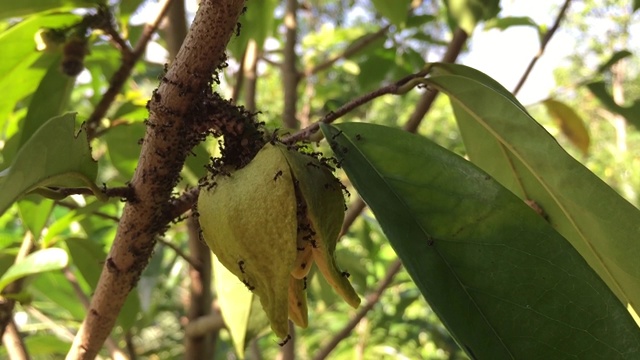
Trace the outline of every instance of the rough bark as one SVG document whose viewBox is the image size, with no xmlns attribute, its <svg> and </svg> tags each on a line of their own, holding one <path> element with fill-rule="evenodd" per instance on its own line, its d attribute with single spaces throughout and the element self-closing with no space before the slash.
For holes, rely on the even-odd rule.
<svg viewBox="0 0 640 360">
<path fill-rule="evenodd" d="M 136 285 L 143 270 L 146 266 L 155 244 L 156 234 L 163 232 L 169 219 L 171 195 L 186 157 L 193 146 L 201 140 L 202 131 L 206 130 L 201 108 L 213 81 L 212 76 L 225 60 L 225 48 L 236 27 L 237 22 L 244 6 L 245 0 L 202 0 L 189 33 L 175 60 L 149 103 L 150 114 L 138 166 L 130 184 L 135 194 L 135 199 L 129 201 L 125 206 L 114 242 L 105 264 L 91 304 L 90 310 L 74 340 L 66 359 L 94 359 L 114 326 L 117 316 L 128 294 Z"/>
</svg>

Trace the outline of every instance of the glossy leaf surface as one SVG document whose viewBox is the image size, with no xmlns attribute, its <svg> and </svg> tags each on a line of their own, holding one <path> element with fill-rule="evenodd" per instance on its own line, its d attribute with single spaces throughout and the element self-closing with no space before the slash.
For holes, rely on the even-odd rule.
<svg viewBox="0 0 640 360">
<path fill-rule="evenodd" d="M 336 126 L 323 125 L 323 129 L 342 165 L 354 186 L 373 211 L 393 247 L 421 292 L 461 346 L 472 358 L 485 359 L 540 358 L 635 358 L 640 355 L 640 332 L 629 314 L 605 284 L 566 240 L 555 231 L 545 220 L 476 166 L 426 139 L 397 129 L 368 124 L 349 123 Z"/>
<path fill-rule="evenodd" d="M 640 302 L 640 246 L 637 241 L 640 230 L 640 212 L 601 180 L 563 150 L 553 137 L 546 132 L 526 111 L 508 91 L 483 73 L 464 66 L 436 64 L 433 76 L 427 82 L 449 96 L 469 155 L 472 161 L 521 198 L 535 201 L 546 212 L 553 227 L 569 241 L 605 281 L 624 304 L 639 310 Z"/>
</svg>

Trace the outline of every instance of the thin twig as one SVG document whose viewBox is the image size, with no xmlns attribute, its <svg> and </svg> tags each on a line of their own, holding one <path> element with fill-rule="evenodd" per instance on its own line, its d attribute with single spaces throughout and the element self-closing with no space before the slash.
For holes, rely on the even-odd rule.
<svg viewBox="0 0 640 360">
<path fill-rule="evenodd" d="M 200 269 L 201 265 L 195 260 L 188 255 L 183 251 L 171 242 L 161 237 L 158 237 L 157 240 L 160 243 L 168 247 L 174 251 L 178 257 L 182 258 L 194 268 L 196 269 Z"/>
<path fill-rule="evenodd" d="M 384 291 L 391 285 L 395 275 L 399 272 L 402 267 L 402 264 L 398 258 L 390 265 L 384 278 L 379 283 L 377 289 L 366 297 L 366 304 L 360 307 L 356 315 L 335 335 L 331 339 L 323 348 L 321 348 L 313 359 L 316 360 L 320 360 L 325 359 L 342 340 L 348 337 L 353 330 L 358 324 L 379 301 Z"/>
<path fill-rule="evenodd" d="M 330 123 L 350 112 L 360 106 L 365 104 L 378 97 L 389 94 L 400 94 L 406 92 L 407 88 L 406 87 L 413 80 L 422 78 L 428 73 L 428 69 L 424 69 L 419 72 L 408 76 L 392 84 L 387 85 L 350 101 L 335 111 L 330 112 L 318 121 L 303 129 L 291 135 L 282 138 L 282 141 L 286 143 L 291 143 L 307 139 L 319 129 L 320 123 Z"/>
<path fill-rule="evenodd" d="M 554 23 L 550 29 L 546 33 L 541 41 L 540 48 L 538 52 L 531 60 L 527 68 L 520 79 L 513 91 L 513 94 L 516 95 L 520 90 L 524 84 L 531 72 L 533 68 L 539 59 L 543 54 L 547 45 L 557 30 L 569 7 L 571 0 L 565 0 L 565 1 L 556 18 Z"/>
<path fill-rule="evenodd" d="M 152 23 L 146 25 L 141 36 L 133 50 L 130 56 L 123 56 L 121 66 L 112 77 L 110 81 L 110 85 L 108 89 L 104 94 L 92 113 L 86 122 L 87 126 L 87 136 L 92 139 L 95 135 L 101 120 L 104 116 L 127 80 L 130 76 L 134 66 L 143 54 L 145 49 L 153 34 L 156 30 L 169 8 L 173 0 L 165 0 L 165 1 L 155 19 Z"/>
<path fill-rule="evenodd" d="M 132 188 L 124 186 L 126 187 L 103 188 L 102 193 L 108 197 L 113 197 L 122 198 L 128 200 L 133 200 L 135 196 Z M 64 197 L 72 195 L 95 195 L 93 190 L 89 188 L 70 188 L 48 187 L 47 189 L 51 191 Z"/>
<path fill-rule="evenodd" d="M 301 77 L 307 77 L 313 75 L 330 67 L 339 60 L 349 58 L 386 34 L 391 25 L 389 24 L 375 32 L 368 35 L 362 38 L 356 43 L 348 47 L 341 53 L 315 66 L 305 70 L 298 75 Z"/>
<path fill-rule="evenodd" d="M 296 119 L 298 94 L 297 89 L 300 79 L 296 66 L 297 60 L 295 49 L 297 42 L 297 29 L 298 31 L 297 18 L 298 0 L 287 0 L 284 18 L 284 24 L 286 28 L 282 67 L 283 105 L 282 120 L 285 126 L 293 129 L 299 126 Z"/>
</svg>

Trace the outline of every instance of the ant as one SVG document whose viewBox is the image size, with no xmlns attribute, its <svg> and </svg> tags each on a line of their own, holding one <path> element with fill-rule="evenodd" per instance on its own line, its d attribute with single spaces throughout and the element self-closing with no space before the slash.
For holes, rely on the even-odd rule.
<svg viewBox="0 0 640 360">
<path fill-rule="evenodd" d="M 275 181 L 281 176 L 283 175 L 283 171 L 281 170 L 279 170 L 275 175 L 273 179 Z"/>
</svg>

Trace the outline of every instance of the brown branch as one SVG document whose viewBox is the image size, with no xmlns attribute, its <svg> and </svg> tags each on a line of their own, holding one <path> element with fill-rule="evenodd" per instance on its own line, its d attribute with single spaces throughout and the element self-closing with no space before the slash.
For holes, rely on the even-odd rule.
<svg viewBox="0 0 640 360">
<path fill-rule="evenodd" d="M 143 54 L 145 49 L 153 34 L 156 30 L 167 11 L 173 0 L 166 0 L 153 23 L 146 25 L 141 36 L 132 52 L 127 56 L 123 53 L 122 63 L 120 67 L 111 78 L 109 87 L 86 122 L 87 128 L 87 135 L 90 139 L 94 137 L 101 120 L 104 116 L 127 80 L 130 76 L 134 66 Z"/>
<path fill-rule="evenodd" d="M 550 29 L 546 33 L 541 41 L 540 48 L 538 52 L 531 60 L 527 68 L 520 79 L 513 91 L 513 94 L 516 95 L 520 90 L 524 84 L 531 72 L 533 68 L 539 59 L 543 54 L 545 50 L 547 45 L 557 30 L 569 7 L 571 0 L 565 0 L 565 1 L 556 18 L 554 23 Z"/>
<path fill-rule="evenodd" d="M 110 333 L 128 294 L 134 288 L 152 253 L 157 235 L 166 229 L 168 212 L 172 209 L 170 198 L 188 153 L 201 139 L 201 134 L 195 128 L 203 124 L 199 109 L 207 92 L 211 88 L 212 76 L 225 60 L 225 49 L 244 6 L 244 0 L 202 0 L 190 30 L 176 58 L 149 104 L 149 120 L 138 164 L 130 184 L 136 195 L 136 201 L 128 202 L 125 206 L 112 247 L 104 266 L 92 300 L 89 312 L 78 332 L 66 359 L 93 359 Z"/>
<path fill-rule="evenodd" d="M 20 278 L 5 287 L 0 294 L 0 338 L 2 338 L 8 324 L 12 321 L 15 304 L 15 300 L 3 295 L 20 293 L 22 289 L 24 278 Z M 14 264 L 18 264 L 35 249 L 34 238 L 33 234 L 27 231 L 24 237 L 20 248 L 14 260 Z"/>
<path fill-rule="evenodd" d="M 199 337 L 203 336 L 208 333 L 215 332 L 225 328 L 225 324 L 223 318 L 219 312 L 214 311 L 209 314 L 190 321 L 185 326 L 185 336 L 190 337 Z"/>
<path fill-rule="evenodd" d="M 183 214 L 192 209 L 198 198 L 199 194 L 199 188 L 192 188 L 187 190 L 178 198 L 171 200 L 170 209 L 167 218 L 170 220 L 175 219 L 179 217 Z"/>
<path fill-rule="evenodd" d="M 257 92 L 257 83 L 258 79 L 257 72 L 257 66 L 260 53 L 260 50 L 255 39 L 250 39 L 246 51 L 242 69 L 246 83 L 244 95 L 244 105 L 248 112 L 255 112 L 257 108 L 256 102 Z"/>
<path fill-rule="evenodd" d="M 326 358 L 331 352 L 343 339 L 347 338 L 357 325 L 378 302 L 384 291 L 391 285 L 395 276 L 399 271 L 403 267 L 399 259 L 390 265 L 384 278 L 379 283 L 377 289 L 366 297 L 366 304 L 360 307 L 354 317 L 322 348 L 318 351 L 313 359 L 316 360 L 321 360 Z"/>
<path fill-rule="evenodd" d="M 2 337 L 2 342 L 6 350 L 9 359 L 14 360 L 26 360 L 30 359 L 29 355 L 15 323 L 12 319 L 7 325 L 4 333 Z"/>
<path fill-rule="evenodd" d="M 307 69 L 298 76 L 307 77 L 313 75 L 330 67 L 334 64 L 339 60 L 349 58 L 363 49 L 386 34 L 389 29 L 391 25 L 389 24 L 374 33 L 372 33 L 361 39 L 356 43 L 346 48 L 345 51 L 311 68 Z"/>
<path fill-rule="evenodd" d="M 295 52 L 295 47 L 297 43 L 297 16 L 298 0 L 287 0 L 284 18 L 284 24 L 286 28 L 282 68 L 282 79 L 284 103 L 283 108 L 282 119 L 285 127 L 295 129 L 299 126 L 296 118 L 298 94 L 297 89 L 300 78 L 298 74 L 296 63 L 297 61 L 297 56 Z"/>
<path fill-rule="evenodd" d="M 318 121 L 312 124 L 306 128 L 288 136 L 282 138 L 282 141 L 286 143 L 291 143 L 307 139 L 319 129 L 319 123 L 330 123 L 350 112 L 356 108 L 369 102 L 378 97 L 389 94 L 400 94 L 406 92 L 407 90 L 406 86 L 414 80 L 422 78 L 427 74 L 428 70 L 426 69 L 408 76 L 392 84 L 387 85 L 350 101 L 335 111 L 330 112 Z"/>
<path fill-rule="evenodd" d="M 194 257 L 196 264 L 190 263 L 189 273 L 190 283 L 189 288 L 190 300 L 188 304 L 187 317 L 189 322 L 196 320 L 211 313 L 212 294 L 211 287 L 212 279 L 211 252 L 207 245 L 201 240 L 199 235 L 200 229 L 196 216 L 191 216 L 187 222 L 189 240 L 189 246 L 191 257 Z M 215 344 L 218 332 L 210 332 L 199 336 L 185 336 L 184 340 L 185 344 L 185 350 L 184 359 L 193 360 L 213 358 L 215 353 Z"/>
<path fill-rule="evenodd" d="M 63 274 L 68 281 L 77 297 L 85 310 L 87 311 L 89 310 L 90 302 L 89 298 L 84 292 L 80 286 L 75 275 L 68 266 L 63 269 Z M 121 359 L 123 360 L 128 358 L 125 354 L 117 345 L 116 341 L 112 337 L 108 337 L 105 344 L 110 354 L 113 359 Z"/>
<path fill-rule="evenodd" d="M 438 92 L 432 89 L 428 89 L 421 97 L 416 106 L 413 113 L 405 124 L 404 129 L 409 132 L 415 133 L 427 112 L 428 112 L 434 101 Z M 454 33 L 453 38 L 449 44 L 441 62 L 450 63 L 455 62 L 468 38 L 468 34 L 458 27 Z"/>
<path fill-rule="evenodd" d="M 200 269 L 202 265 L 195 259 L 190 256 L 183 251 L 171 242 L 161 237 L 158 237 L 157 240 L 160 243 L 174 251 L 178 257 L 182 258 L 184 260 L 192 267 L 196 269 Z"/>
<path fill-rule="evenodd" d="M 160 27 L 163 37 L 166 42 L 170 62 L 173 62 L 187 34 L 188 28 L 187 19 L 184 0 L 173 1 L 169 7 L 168 11 Z"/>
</svg>

